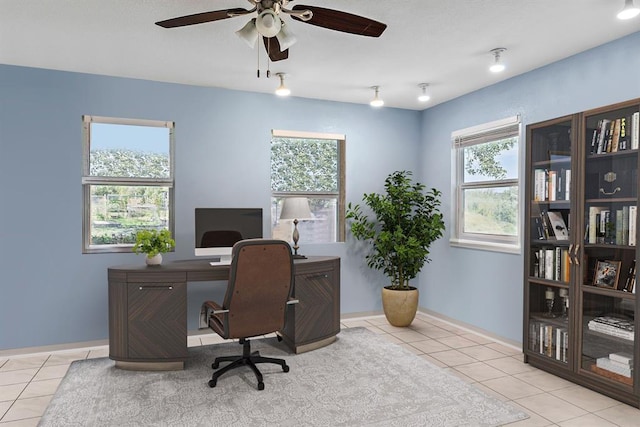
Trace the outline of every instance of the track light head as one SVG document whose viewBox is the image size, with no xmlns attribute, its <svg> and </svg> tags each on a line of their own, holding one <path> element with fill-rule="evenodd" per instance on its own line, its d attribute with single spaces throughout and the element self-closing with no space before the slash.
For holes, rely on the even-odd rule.
<svg viewBox="0 0 640 427">
<path fill-rule="evenodd" d="M 491 72 L 498 73 L 504 71 L 505 67 L 505 66 L 501 59 L 501 55 L 505 50 L 506 52 L 506 48 L 495 48 L 490 51 L 494 56 L 494 62 L 489 68 Z"/>
<path fill-rule="evenodd" d="M 384 101 L 379 97 L 379 91 L 380 87 L 378 86 L 373 86 L 370 88 L 374 89 L 375 93 L 374 98 L 370 101 L 370 105 L 374 107 L 381 107 L 384 105 Z"/>
<path fill-rule="evenodd" d="M 421 92 L 419 96 L 418 97 L 418 101 L 422 102 L 426 102 L 430 100 L 430 96 L 427 92 L 427 87 L 430 85 L 427 83 L 422 83 L 417 86 L 421 88 Z"/>
<path fill-rule="evenodd" d="M 626 20 L 634 18 L 640 14 L 640 8 L 635 6 L 633 0 L 625 0 L 625 5 L 621 11 L 617 13 L 617 18 L 621 20 Z"/>
<path fill-rule="evenodd" d="M 278 88 L 275 90 L 275 94 L 282 97 L 289 96 L 291 92 L 289 88 L 287 88 L 284 82 L 284 81 L 286 74 L 284 73 L 276 73 L 276 76 L 278 76 L 280 80 L 280 84 Z"/>
</svg>

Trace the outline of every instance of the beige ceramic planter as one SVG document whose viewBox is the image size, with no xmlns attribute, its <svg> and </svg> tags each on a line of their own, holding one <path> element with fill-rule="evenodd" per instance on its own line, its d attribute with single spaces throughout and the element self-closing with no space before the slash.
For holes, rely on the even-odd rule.
<svg viewBox="0 0 640 427">
<path fill-rule="evenodd" d="M 382 288 L 382 302 L 385 315 L 389 323 L 394 326 L 401 327 L 405 327 L 410 325 L 415 317 L 417 311 L 419 294 L 417 288 L 412 287 L 408 290 L 391 290 L 393 289 Z"/>
</svg>

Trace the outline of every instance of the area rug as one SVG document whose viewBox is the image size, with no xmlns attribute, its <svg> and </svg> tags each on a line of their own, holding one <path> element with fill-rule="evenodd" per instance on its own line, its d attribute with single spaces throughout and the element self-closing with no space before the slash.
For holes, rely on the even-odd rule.
<svg viewBox="0 0 640 427">
<path fill-rule="evenodd" d="M 43 427 L 100 426 L 383 426 L 496 426 L 528 418 L 525 413 L 477 389 L 425 360 L 363 328 L 352 328 L 341 331 L 336 342 L 326 347 L 299 355 L 291 354 L 282 343 L 273 338 L 252 341 L 252 348 L 264 355 L 285 358 L 291 370 L 285 374 L 278 365 L 261 364 L 265 386 L 263 391 L 257 391 L 255 377 L 248 367 L 242 367 L 223 375 L 214 389 L 207 386 L 212 372 L 211 363 L 216 356 L 240 354 L 242 349 L 237 342 L 190 348 L 188 360 L 183 371 L 139 372 L 116 369 L 113 361 L 107 358 L 77 361 L 72 363 L 39 424 Z"/>
</svg>

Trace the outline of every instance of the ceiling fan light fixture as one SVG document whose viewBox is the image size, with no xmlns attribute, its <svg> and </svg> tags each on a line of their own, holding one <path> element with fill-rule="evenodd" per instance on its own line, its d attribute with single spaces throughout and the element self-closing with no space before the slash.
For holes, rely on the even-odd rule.
<svg viewBox="0 0 640 427">
<path fill-rule="evenodd" d="M 249 21 L 244 27 L 237 31 L 236 30 L 236 35 L 246 42 L 252 49 L 255 45 L 259 35 L 255 23 L 256 19 L 254 18 Z"/>
<path fill-rule="evenodd" d="M 289 96 L 291 92 L 289 88 L 287 88 L 284 82 L 284 81 L 286 74 L 284 73 L 276 73 L 276 76 L 278 76 L 280 80 L 280 84 L 278 88 L 275 90 L 275 94 L 279 96 L 284 97 Z"/>
<path fill-rule="evenodd" d="M 418 85 L 421 89 L 421 93 L 418 97 L 418 101 L 421 102 L 427 102 L 430 100 L 430 96 L 427 92 L 427 87 L 430 86 L 426 83 L 422 83 Z"/>
<path fill-rule="evenodd" d="M 623 9 L 617 14 L 617 18 L 621 20 L 626 20 L 634 18 L 640 14 L 640 8 L 635 6 L 633 0 L 625 0 L 625 5 Z"/>
<path fill-rule="evenodd" d="M 289 49 L 292 45 L 296 43 L 297 39 L 288 29 L 284 22 L 282 22 L 281 29 L 277 34 L 276 37 L 279 43 L 280 49 L 282 51 Z"/>
<path fill-rule="evenodd" d="M 501 59 L 501 55 L 505 50 L 506 52 L 506 48 L 495 48 L 490 51 L 494 56 L 494 60 L 493 64 L 489 68 L 491 72 L 496 73 L 497 73 L 501 72 L 505 70 L 505 66 L 502 60 Z"/>
<path fill-rule="evenodd" d="M 263 36 L 269 38 L 276 36 L 280 32 L 282 24 L 281 20 L 273 10 L 269 9 L 264 9 L 259 15 L 256 19 L 255 24 L 257 31 Z"/>
<path fill-rule="evenodd" d="M 373 86 L 370 88 L 374 89 L 375 93 L 374 98 L 370 101 L 370 105 L 373 107 L 381 107 L 384 105 L 384 101 L 380 98 L 379 93 L 380 86 Z"/>
</svg>

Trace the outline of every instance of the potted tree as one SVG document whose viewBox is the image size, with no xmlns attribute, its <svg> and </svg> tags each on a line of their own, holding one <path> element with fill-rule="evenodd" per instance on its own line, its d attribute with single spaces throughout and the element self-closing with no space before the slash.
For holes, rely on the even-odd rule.
<svg viewBox="0 0 640 427">
<path fill-rule="evenodd" d="M 141 230 L 136 233 L 136 241 L 133 247 L 133 252 L 137 254 L 144 253 L 147 255 L 146 260 L 147 265 L 160 265 L 162 262 L 162 253 L 168 252 L 175 247 L 175 241 L 172 239 L 170 231 L 167 229 L 158 230 L 152 229 L 150 230 Z"/>
<path fill-rule="evenodd" d="M 388 322 L 395 326 L 408 326 L 414 319 L 418 305 L 418 290 L 409 284 L 410 280 L 414 279 L 429 259 L 430 247 L 433 242 L 442 236 L 445 227 L 442 215 L 439 211 L 441 192 L 434 188 L 425 192 L 425 184 L 413 183 L 411 171 L 397 171 L 390 174 L 385 181 L 383 194 L 372 193 L 363 195 L 363 203 L 371 210 L 371 217 L 363 211 L 359 204 L 353 205 L 349 203 L 346 216 L 350 221 L 350 230 L 356 239 L 369 243 L 370 250 L 365 259 L 370 268 L 383 271 L 391 282 L 382 289 L 383 309 Z"/>
</svg>

